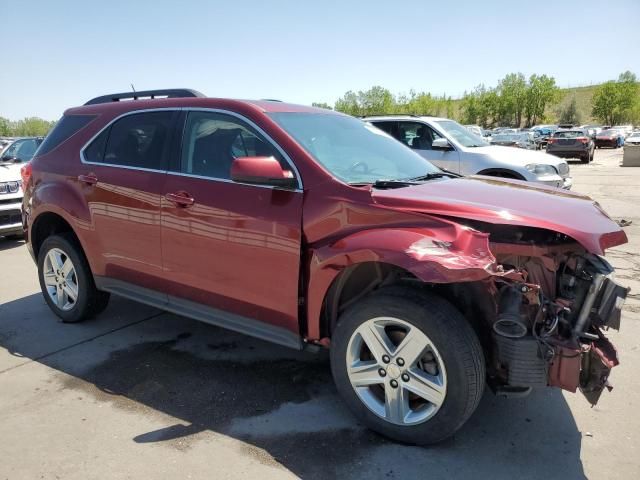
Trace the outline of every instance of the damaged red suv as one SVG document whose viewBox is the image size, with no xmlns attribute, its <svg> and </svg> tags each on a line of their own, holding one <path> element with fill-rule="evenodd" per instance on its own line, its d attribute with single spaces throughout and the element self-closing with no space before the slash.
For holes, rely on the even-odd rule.
<svg viewBox="0 0 640 480">
<path fill-rule="evenodd" d="M 553 386 L 572 391 L 579 389 L 595 404 L 619 359 L 602 331 L 619 327 L 621 308 L 628 291 L 613 279 L 613 269 L 602 256 L 606 249 L 627 242 L 625 234 L 592 199 L 582 195 L 514 180 L 479 176 L 462 178 L 439 169 L 374 126 L 340 113 L 273 101 L 247 101 L 207 98 L 195 91 L 174 89 L 103 96 L 67 111 L 22 173 L 25 187 L 23 222 L 45 300 L 64 322 L 78 322 L 100 313 L 114 294 L 297 349 L 315 345 L 330 348 L 331 368 L 339 393 L 360 422 L 393 439 L 416 444 L 435 443 L 453 434 L 472 415 L 487 383 L 496 393 L 520 395 L 538 387 Z"/>
</svg>

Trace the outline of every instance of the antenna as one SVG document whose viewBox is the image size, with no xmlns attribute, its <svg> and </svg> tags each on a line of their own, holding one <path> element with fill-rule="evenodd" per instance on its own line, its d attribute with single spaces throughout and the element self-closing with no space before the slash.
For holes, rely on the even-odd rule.
<svg viewBox="0 0 640 480">
<path fill-rule="evenodd" d="M 130 83 L 133 92 L 135 93 L 136 91 L 134 86 L 132 82 L 131 85 Z"/>
</svg>

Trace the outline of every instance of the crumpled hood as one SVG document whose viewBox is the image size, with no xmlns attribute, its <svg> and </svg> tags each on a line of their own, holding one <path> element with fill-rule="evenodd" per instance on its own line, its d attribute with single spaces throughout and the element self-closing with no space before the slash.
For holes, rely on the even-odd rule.
<svg viewBox="0 0 640 480">
<path fill-rule="evenodd" d="M 601 208 L 598 204 L 588 196 L 555 188 L 535 185 L 522 181 L 480 176 L 430 181 L 420 185 L 394 189 L 372 189 L 372 198 L 379 205 L 401 210 L 482 221 L 487 223 L 536 227 L 559 232 L 571 237 L 593 254 L 603 254 L 605 249 L 628 242 L 626 234 Z"/>
<path fill-rule="evenodd" d="M 21 179 L 20 170 L 24 163 L 11 163 L 9 164 L 0 164 L 0 182 L 16 181 Z"/>
<path fill-rule="evenodd" d="M 537 151 L 497 145 L 490 145 L 492 146 L 480 147 L 470 149 L 474 153 L 486 155 L 497 161 L 523 166 L 530 164 L 545 164 L 552 165 L 557 168 L 560 163 L 566 163 L 566 161 L 553 155 Z"/>
</svg>

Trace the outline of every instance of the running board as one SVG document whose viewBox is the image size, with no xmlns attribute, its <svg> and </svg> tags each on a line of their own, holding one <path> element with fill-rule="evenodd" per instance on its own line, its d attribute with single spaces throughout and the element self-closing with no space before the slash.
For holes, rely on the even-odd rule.
<svg viewBox="0 0 640 480">
<path fill-rule="evenodd" d="M 298 350 L 302 350 L 304 345 L 299 335 L 284 328 L 274 326 L 258 320 L 238 315 L 194 302 L 162 293 L 115 279 L 107 277 L 95 276 L 94 280 L 97 288 L 137 302 L 145 304 L 173 313 L 219 327 L 231 330 L 270 342 Z"/>
</svg>

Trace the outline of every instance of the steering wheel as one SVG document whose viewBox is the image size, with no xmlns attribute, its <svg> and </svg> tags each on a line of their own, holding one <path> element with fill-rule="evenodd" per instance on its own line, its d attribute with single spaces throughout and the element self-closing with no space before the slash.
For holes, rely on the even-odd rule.
<svg viewBox="0 0 640 480">
<path fill-rule="evenodd" d="M 348 168 L 349 173 L 350 172 L 355 172 L 358 168 L 362 167 L 362 173 L 366 174 L 369 173 L 369 168 L 367 164 L 365 162 L 361 161 L 357 161 Z"/>
</svg>

